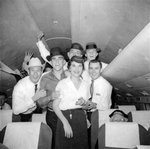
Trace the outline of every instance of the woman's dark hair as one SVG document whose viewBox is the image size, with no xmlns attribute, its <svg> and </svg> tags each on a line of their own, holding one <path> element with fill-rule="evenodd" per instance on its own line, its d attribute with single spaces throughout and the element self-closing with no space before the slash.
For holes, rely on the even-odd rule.
<svg viewBox="0 0 150 149">
<path fill-rule="evenodd" d="M 73 61 L 78 63 L 82 64 L 83 68 L 84 71 L 84 61 L 83 57 L 77 56 L 73 56 L 68 62 L 68 67 L 67 65 L 68 69 L 69 69 L 71 65 L 71 64 Z"/>
</svg>

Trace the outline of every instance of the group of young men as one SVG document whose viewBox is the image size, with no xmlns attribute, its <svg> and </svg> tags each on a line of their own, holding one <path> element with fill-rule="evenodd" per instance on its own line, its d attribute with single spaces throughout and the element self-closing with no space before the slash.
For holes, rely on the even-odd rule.
<svg viewBox="0 0 150 149">
<path fill-rule="evenodd" d="M 43 73 L 44 66 L 38 58 L 31 58 L 27 67 L 29 75 L 18 82 L 15 86 L 13 92 L 13 102 L 12 106 L 14 115 L 21 115 L 21 121 L 30 121 L 33 113 L 38 107 L 45 108 L 45 106 L 47 110 L 46 117 L 46 121 L 52 130 L 53 134 L 52 148 L 54 148 L 54 141 L 57 123 L 57 117 L 53 109 L 53 100 L 58 99 L 60 95 L 60 91 L 55 90 L 56 86 L 60 80 L 64 79 L 70 75 L 69 69 L 67 67 L 67 63 L 65 59 L 64 53 L 60 47 L 55 47 L 50 50 L 50 53 L 45 47 L 42 41 L 40 39 L 37 44 L 37 45 L 41 54 L 42 58 L 52 66 L 52 70 L 48 72 Z M 86 107 L 86 110 L 91 111 L 95 109 L 101 110 L 105 110 L 110 109 L 111 105 L 111 99 L 112 87 L 110 83 L 105 79 L 101 75 L 101 73 L 104 68 L 105 63 L 103 63 L 97 58 L 100 50 L 95 43 L 91 42 L 92 43 L 87 43 L 85 51 L 80 43 L 72 43 L 67 54 L 69 59 L 76 55 L 81 57 L 86 56 L 86 60 L 84 64 L 85 69 L 82 74 L 81 78 L 85 80 L 91 84 L 90 90 L 91 96 L 90 100 L 92 101 L 91 104 Z"/>
</svg>

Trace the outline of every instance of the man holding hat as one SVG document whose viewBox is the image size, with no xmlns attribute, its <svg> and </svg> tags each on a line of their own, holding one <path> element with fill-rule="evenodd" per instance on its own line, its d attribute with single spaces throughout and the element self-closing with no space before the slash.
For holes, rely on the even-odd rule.
<svg viewBox="0 0 150 149">
<path fill-rule="evenodd" d="M 50 53 L 52 53 L 48 56 L 46 58 L 48 62 L 49 63 L 50 63 L 53 68 L 52 69 L 50 72 L 42 76 L 40 83 L 40 88 L 46 90 L 47 92 L 47 96 L 44 97 L 37 101 L 41 107 L 43 107 L 47 106 L 46 121 L 48 125 L 49 125 L 52 130 L 53 134 L 52 139 L 52 148 L 56 147 L 55 146 L 55 135 L 57 123 L 57 117 L 54 111 L 53 110 L 53 100 L 57 99 L 60 95 L 60 93 L 59 91 L 55 91 L 55 88 L 59 81 L 65 78 L 66 78 L 66 76 L 63 70 L 63 66 L 64 66 L 66 62 L 64 58 L 64 55 L 61 48 L 57 47 L 55 47 L 50 50 Z"/>
<path fill-rule="evenodd" d="M 39 88 L 38 86 L 39 80 L 42 74 L 43 70 L 43 66 L 41 62 L 38 58 L 31 58 L 29 62 L 28 69 L 29 76 L 27 76 L 19 81 L 15 86 L 13 92 L 13 103 L 12 105 L 13 109 L 13 113 L 16 115 L 20 115 L 21 117 L 21 121 L 24 122 L 30 121 L 33 112 L 37 107 L 36 101 L 42 97 L 44 97 L 46 96 L 46 92 L 44 89 L 40 90 L 37 89 Z"/>
</svg>

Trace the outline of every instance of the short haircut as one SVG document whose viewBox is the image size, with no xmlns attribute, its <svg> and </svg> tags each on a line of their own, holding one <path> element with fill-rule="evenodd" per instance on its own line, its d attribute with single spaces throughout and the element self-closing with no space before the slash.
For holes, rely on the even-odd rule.
<svg viewBox="0 0 150 149">
<path fill-rule="evenodd" d="M 98 59 L 94 59 L 93 61 L 92 59 L 89 63 L 89 67 L 91 63 L 99 63 L 100 64 L 100 68 L 102 68 L 102 64 L 100 60 Z"/>
</svg>

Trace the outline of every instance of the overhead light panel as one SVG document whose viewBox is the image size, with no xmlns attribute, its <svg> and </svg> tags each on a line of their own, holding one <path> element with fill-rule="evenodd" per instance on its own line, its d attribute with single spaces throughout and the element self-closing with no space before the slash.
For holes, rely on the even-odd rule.
<svg viewBox="0 0 150 149">
<path fill-rule="evenodd" d="M 134 88 L 130 85 L 125 83 L 126 86 L 130 88 Z"/>
<path fill-rule="evenodd" d="M 148 81 L 150 81 L 150 77 L 146 77 L 144 78 Z"/>
</svg>

